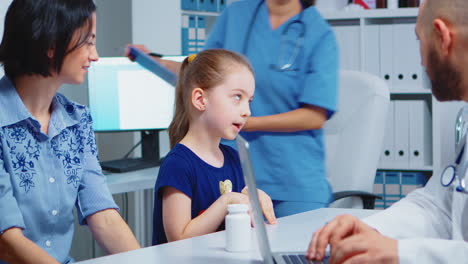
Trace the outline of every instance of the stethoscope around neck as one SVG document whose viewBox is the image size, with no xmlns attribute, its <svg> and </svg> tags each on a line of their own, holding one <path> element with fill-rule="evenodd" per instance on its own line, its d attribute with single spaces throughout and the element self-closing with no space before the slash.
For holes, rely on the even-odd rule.
<svg viewBox="0 0 468 264">
<path fill-rule="evenodd" d="M 294 63 L 298 57 L 301 49 L 303 48 L 306 28 L 306 24 L 302 21 L 303 15 L 303 11 L 301 11 L 298 18 L 291 21 L 285 26 L 281 34 L 280 44 L 280 48 L 278 56 L 278 60 L 276 64 L 271 64 L 269 67 L 277 71 L 298 71 L 298 69 L 293 67 Z M 285 47 L 286 41 L 286 37 L 290 30 L 293 25 L 299 25 L 299 34 L 295 44 L 294 49 L 289 58 L 286 58 L 286 52 Z M 257 17 L 260 9 L 265 0 L 263 0 L 258 3 L 254 12 L 247 31 L 242 50 L 243 55 L 247 55 L 248 48 L 248 44 L 251 38 L 252 31 Z"/>
<path fill-rule="evenodd" d="M 468 167 L 468 159 L 466 151 L 467 146 L 466 141 L 468 140 L 467 133 L 468 129 L 468 125 L 464 119 L 464 115 L 465 107 L 459 111 L 456 121 L 455 130 L 455 151 L 456 155 L 454 164 L 452 164 L 446 167 L 441 174 L 440 182 L 442 186 L 447 187 L 451 186 L 456 180 L 455 189 L 458 192 L 468 194 L 468 190 L 465 181 L 467 171 Z"/>
</svg>

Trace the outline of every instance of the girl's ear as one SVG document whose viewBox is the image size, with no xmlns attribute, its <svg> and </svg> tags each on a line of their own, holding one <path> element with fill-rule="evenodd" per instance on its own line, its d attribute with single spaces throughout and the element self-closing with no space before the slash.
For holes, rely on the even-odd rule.
<svg viewBox="0 0 468 264">
<path fill-rule="evenodd" d="M 191 100 L 194 107 L 200 111 L 204 111 L 206 108 L 206 92 L 202 89 L 200 88 L 196 88 L 192 91 L 192 95 Z"/>
</svg>

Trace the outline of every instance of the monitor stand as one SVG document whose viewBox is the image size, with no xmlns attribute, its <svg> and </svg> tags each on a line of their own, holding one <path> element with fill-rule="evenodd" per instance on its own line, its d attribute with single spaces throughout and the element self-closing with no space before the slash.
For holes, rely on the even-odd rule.
<svg viewBox="0 0 468 264">
<path fill-rule="evenodd" d="M 159 151 L 159 130 L 147 130 L 141 132 L 142 148 L 142 158 L 132 158 L 116 160 L 101 162 L 102 169 L 107 171 L 120 173 L 123 172 L 128 172 L 147 168 L 159 166 L 161 162 Z"/>
</svg>

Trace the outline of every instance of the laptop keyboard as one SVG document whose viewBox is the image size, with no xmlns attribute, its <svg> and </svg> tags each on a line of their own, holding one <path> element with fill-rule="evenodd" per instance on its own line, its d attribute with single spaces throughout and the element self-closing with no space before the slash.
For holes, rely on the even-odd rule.
<svg viewBox="0 0 468 264">
<path fill-rule="evenodd" d="M 282 255 L 282 256 L 284 260 L 287 264 L 323 264 L 327 263 L 326 260 L 318 262 L 319 261 L 313 261 L 309 260 L 304 256 L 306 255 Z"/>
</svg>

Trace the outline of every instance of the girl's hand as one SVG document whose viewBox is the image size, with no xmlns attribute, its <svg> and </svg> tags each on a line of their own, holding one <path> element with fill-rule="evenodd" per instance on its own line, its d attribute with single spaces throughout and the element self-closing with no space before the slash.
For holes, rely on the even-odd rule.
<svg viewBox="0 0 468 264">
<path fill-rule="evenodd" d="M 225 197 L 226 205 L 226 206 L 229 204 L 249 204 L 249 200 L 248 196 L 243 193 L 233 192 L 228 192 L 222 195 Z"/>
<path fill-rule="evenodd" d="M 277 222 L 273 207 L 273 203 L 270 197 L 263 191 L 257 188 L 261 208 L 263 213 L 269 224 L 276 224 Z M 245 187 L 241 192 L 247 196 L 248 196 L 248 187 Z"/>
</svg>

